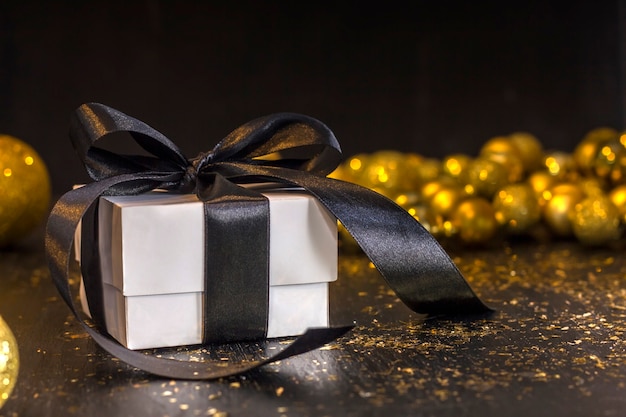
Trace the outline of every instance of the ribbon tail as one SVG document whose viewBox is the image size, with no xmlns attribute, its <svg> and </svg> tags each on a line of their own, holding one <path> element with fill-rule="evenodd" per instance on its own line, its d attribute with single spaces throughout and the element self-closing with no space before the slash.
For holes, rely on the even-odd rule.
<svg viewBox="0 0 626 417">
<path fill-rule="evenodd" d="M 194 380 L 219 378 L 239 374 L 275 361 L 316 349 L 343 335 L 354 326 L 349 326 L 321 329 L 311 329 L 297 339 L 288 347 L 271 357 L 254 361 L 243 361 L 239 363 L 230 363 L 225 367 L 223 361 L 190 362 L 158 357 L 127 349 L 107 334 L 101 332 L 87 323 L 75 304 L 69 281 L 70 256 L 74 238 L 74 233 L 81 219 L 96 200 L 110 188 L 143 180 L 150 182 L 155 181 L 155 177 L 148 175 L 143 177 L 129 174 L 110 178 L 83 186 L 67 193 L 60 198 L 53 208 L 47 224 L 45 242 L 48 265 L 52 279 L 60 294 L 80 324 L 99 346 L 112 355 L 132 366 L 158 376 Z"/>
<path fill-rule="evenodd" d="M 487 313 L 493 310 L 482 302 L 469 285 L 450 257 L 431 234 L 416 220 L 403 209 L 387 198 L 373 191 L 351 183 L 312 175 L 295 170 L 267 167 L 245 167 L 245 174 L 261 180 L 282 182 L 302 187 L 315 196 L 345 227 L 379 271 L 390 287 L 405 304 L 415 312 L 432 316 Z M 224 170 L 236 176 L 243 172 L 236 164 L 232 164 Z"/>
</svg>

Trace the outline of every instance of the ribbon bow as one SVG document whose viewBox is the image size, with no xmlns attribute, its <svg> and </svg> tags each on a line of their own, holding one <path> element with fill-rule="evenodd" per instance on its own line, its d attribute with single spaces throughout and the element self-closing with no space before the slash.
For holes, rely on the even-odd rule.
<svg viewBox="0 0 626 417">
<path fill-rule="evenodd" d="M 324 205 L 346 228 L 401 300 L 415 312 L 432 315 L 481 313 L 491 311 L 476 296 L 452 261 L 434 238 L 415 219 L 394 203 L 377 193 L 354 184 L 327 178 L 342 159 L 340 146 L 331 130 L 318 120 L 300 114 L 280 113 L 252 120 L 233 131 L 210 151 L 192 159 L 187 159 L 174 143 L 162 134 L 144 123 L 102 104 L 92 103 L 80 106 L 73 115 L 70 128 L 71 140 L 93 182 L 64 194 L 53 207 L 46 229 L 46 252 L 51 275 L 61 295 L 84 328 L 101 347 L 131 365 L 154 374 L 171 378 L 210 379 L 241 373 L 264 364 L 314 349 L 339 337 L 353 326 L 309 330 L 277 355 L 254 363 L 234 363 L 224 368 L 223 363 L 187 362 L 154 357 L 126 349 L 104 332 L 86 322 L 75 308 L 69 284 L 70 253 L 75 229 L 83 216 L 88 220 L 93 217 L 94 202 L 102 195 L 135 195 L 159 188 L 183 193 L 194 192 L 204 202 L 230 195 L 247 194 L 247 190 L 237 184 L 260 182 L 275 182 L 304 188 Z M 153 156 L 122 155 L 94 146 L 97 141 L 116 132 L 128 132 L 139 146 Z M 98 273 L 94 270 L 82 273 Z"/>
</svg>

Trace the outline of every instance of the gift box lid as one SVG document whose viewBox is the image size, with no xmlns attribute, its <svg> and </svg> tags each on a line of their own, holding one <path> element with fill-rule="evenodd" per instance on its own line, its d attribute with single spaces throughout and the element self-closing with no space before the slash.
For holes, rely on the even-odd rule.
<svg viewBox="0 0 626 417">
<path fill-rule="evenodd" d="M 156 191 L 136 196 L 108 196 L 100 198 L 99 215 L 99 240 L 101 255 L 103 282 L 116 287 L 126 296 L 191 292 L 202 292 L 204 279 L 204 222 L 203 205 L 194 194 L 177 194 Z M 271 286 L 303 284 L 334 281 L 337 276 L 337 220 L 314 198 L 301 189 L 281 189 L 271 190 L 266 187 L 261 190 L 269 199 L 270 209 L 270 241 L 269 280 Z"/>
</svg>

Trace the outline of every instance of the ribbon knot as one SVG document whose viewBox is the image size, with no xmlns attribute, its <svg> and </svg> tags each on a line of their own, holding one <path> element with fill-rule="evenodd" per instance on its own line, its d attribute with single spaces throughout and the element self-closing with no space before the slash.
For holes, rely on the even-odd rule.
<svg viewBox="0 0 626 417">
<path fill-rule="evenodd" d="M 473 292 L 454 263 L 434 238 L 406 211 L 382 195 L 354 184 L 335 180 L 325 177 L 341 162 L 341 149 L 332 131 L 320 121 L 307 116 L 291 113 L 279 113 L 253 120 L 236 129 L 209 151 L 189 161 L 172 141 L 146 124 L 109 107 L 91 102 L 77 109 L 71 122 L 70 137 L 89 174 L 96 181 L 64 194 L 52 209 L 46 229 L 46 252 L 51 275 L 61 295 L 85 329 L 100 346 L 133 366 L 170 378 L 205 379 L 230 375 L 316 348 L 345 333 L 349 327 L 309 331 L 276 356 L 253 364 L 234 364 L 229 368 L 202 363 L 197 364 L 167 360 L 127 350 L 111 338 L 86 324 L 74 305 L 69 283 L 69 264 L 75 229 L 83 217 L 93 216 L 92 210 L 87 211 L 102 194 L 111 193 L 123 195 L 139 194 L 157 188 L 195 192 L 205 201 L 244 196 L 249 199 L 251 193 L 237 184 L 256 182 L 272 182 L 304 188 L 332 213 L 353 237 L 400 299 L 415 312 L 432 316 L 480 313 L 492 311 Z M 93 146 L 98 140 L 114 132 L 128 132 L 138 144 L 154 156 L 123 156 Z M 264 161 L 262 156 L 285 153 L 295 157 Z"/>
<path fill-rule="evenodd" d="M 179 192 L 186 193 L 193 193 L 200 194 L 197 186 L 198 176 L 214 159 L 215 154 L 212 150 L 208 152 L 201 152 L 196 157 L 189 160 L 189 163 L 184 171 L 184 174 L 177 189 Z"/>
</svg>

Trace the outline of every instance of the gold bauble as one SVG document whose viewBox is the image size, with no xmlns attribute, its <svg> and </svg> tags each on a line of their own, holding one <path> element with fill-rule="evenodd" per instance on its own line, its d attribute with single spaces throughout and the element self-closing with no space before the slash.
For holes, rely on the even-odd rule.
<svg viewBox="0 0 626 417">
<path fill-rule="evenodd" d="M 612 189 L 609 194 L 609 198 L 619 211 L 621 220 L 626 225 L 626 185 L 621 185 Z"/>
<path fill-rule="evenodd" d="M 536 197 L 541 205 L 545 204 L 545 200 L 543 196 L 543 193 L 557 183 L 557 179 L 546 171 L 541 169 L 540 171 L 536 171 L 530 174 L 527 180 L 528 185 L 531 187 Z"/>
<path fill-rule="evenodd" d="M 546 169 L 550 174 L 560 179 L 571 178 L 576 172 L 576 164 L 571 154 L 559 151 L 545 153 L 542 163 L 542 168 Z"/>
<path fill-rule="evenodd" d="M 501 164 L 506 168 L 508 174 L 507 178 L 508 182 L 518 182 L 523 178 L 524 172 L 524 165 L 522 156 L 516 145 L 507 137 L 494 137 L 486 142 L 480 149 L 480 157 L 492 160 Z"/>
<path fill-rule="evenodd" d="M 595 177 L 583 177 L 578 181 L 576 182 L 580 187 L 585 195 L 588 197 L 604 195 L 605 193 L 605 182 Z"/>
<path fill-rule="evenodd" d="M 515 132 L 509 135 L 509 139 L 518 149 L 523 162 L 525 172 L 531 172 L 537 170 L 541 165 L 543 158 L 543 148 L 541 142 L 533 135 L 527 132 Z"/>
<path fill-rule="evenodd" d="M 415 191 L 409 191 L 395 195 L 393 199 L 397 204 L 403 208 L 411 207 L 417 204 L 422 202 L 422 198 L 421 194 Z"/>
<path fill-rule="evenodd" d="M 24 237 L 41 223 L 48 211 L 51 195 L 50 179 L 47 169 L 42 159 L 32 147 L 17 138 L 6 135 L 0 135 L 0 247 L 7 246 Z"/>
<path fill-rule="evenodd" d="M 16 382 L 18 376 L 19 366 L 19 354 L 16 339 L 5 321 L 0 317 L 0 409 L 9 397 Z"/>
<path fill-rule="evenodd" d="M 417 175 L 421 184 L 431 181 L 436 180 L 440 176 L 441 172 L 441 161 L 435 158 L 424 158 L 421 162 L 417 168 Z"/>
<path fill-rule="evenodd" d="M 493 207 L 486 199 L 478 197 L 470 197 L 459 204 L 453 213 L 451 222 L 458 235 L 463 242 L 469 244 L 473 244 L 484 243 L 490 240 L 495 234 L 497 230 L 497 224 Z"/>
<path fill-rule="evenodd" d="M 501 164 L 495 161 L 482 157 L 478 157 L 472 161 L 467 168 L 463 177 L 464 182 L 472 187 L 475 194 L 491 199 L 495 192 L 500 189 L 508 183 L 508 173 L 506 168 Z"/>
<path fill-rule="evenodd" d="M 407 212 L 412 216 L 430 233 L 437 237 L 441 237 L 441 225 L 444 221 L 439 217 L 428 207 L 424 205 L 420 204 L 413 205 L 415 206 L 406 207 Z"/>
<path fill-rule="evenodd" d="M 511 184 L 506 186 L 496 193 L 493 200 L 493 206 L 495 210 L 495 217 L 499 224 L 504 226 L 508 232 L 515 234 L 523 233 L 527 231 L 541 219 L 541 209 L 539 203 L 531 186 L 525 183 L 519 183 L 517 184 Z"/>
<path fill-rule="evenodd" d="M 613 166 L 610 174 L 609 175 L 609 180 L 613 185 L 617 185 L 626 183 L 626 148 L 622 143 L 622 148 L 618 150 L 616 157 L 616 161 Z"/>
<path fill-rule="evenodd" d="M 436 193 L 443 189 L 447 187 L 454 187 L 458 185 L 455 180 L 447 176 L 443 176 L 436 179 L 424 183 L 420 189 L 420 193 L 424 200 L 424 201 L 429 202 Z"/>
<path fill-rule="evenodd" d="M 467 197 L 467 193 L 459 186 L 444 186 L 435 193 L 429 200 L 430 206 L 434 213 L 443 217 L 448 218 L 452 212 L 463 199 Z"/>
<path fill-rule="evenodd" d="M 581 187 L 575 183 L 562 183 L 552 187 L 543 193 L 546 202 L 543 208 L 543 218 L 553 233 L 559 236 L 566 237 L 572 235 L 572 224 L 575 207 L 585 196 Z"/>
<path fill-rule="evenodd" d="M 406 170 L 407 157 L 399 151 L 383 150 L 370 154 L 362 176 L 363 185 L 369 188 L 374 188 L 382 190 L 384 195 L 391 195 L 411 189 L 418 180 L 419 173 L 414 170 Z M 417 166 L 420 164 L 416 163 L 413 165 Z"/>
<path fill-rule="evenodd" d="M 583 138 L 576 147 L 573 153 L 573 158 L 578 168 L 585 174 L 591 174 L 593 170 L 593 165 L 602 144 L 610 141 L 615 140 L 619 137 L 619 133 L 615 129 L 608 127 L 599 127 L 589 131 Z"/>
<path fill-rule="evenodd" d="M 580 242 L 586 245 L 595 246 L 603 245 L 620 238 L 622 231 L 619 218 L 620 214 L 618 210 L 607 196 L 600 197 L 587 197 L 575 206 L 575 214 L 573 220 L 573 228 L 574 234 Z"/>
<path fill-rule="evenodd" d="M 444 157 L 441 164 L 443 173 L 448 176 L 457 179 L 461 179 L 465 171 L 469 165 L 472 159 L 470 156 L 463 154 L 454 154 Z"/>
<path fill-rule="evenodd" d="M 413 153 L 405 153 L 401 169 L 401 181 L 400 188 L 405 191 L 415 190 L 423 181 L 422 168 L 425 158 L 419 154 Z"/>
<path fill-rule="evenodd" d="M 614 140 L 600 144 L 598 151 L 592 163 L 593 170 L 593 174 L 602 179 L 610 179 L 613 170 L 620 160 L 621 155 L 624 148 L 618 140 Z M 621 180 L 621 176 L 617 176 L 616 181 Z M 615 171 L 619 174 L 620 171 Z"/>
</svg>

